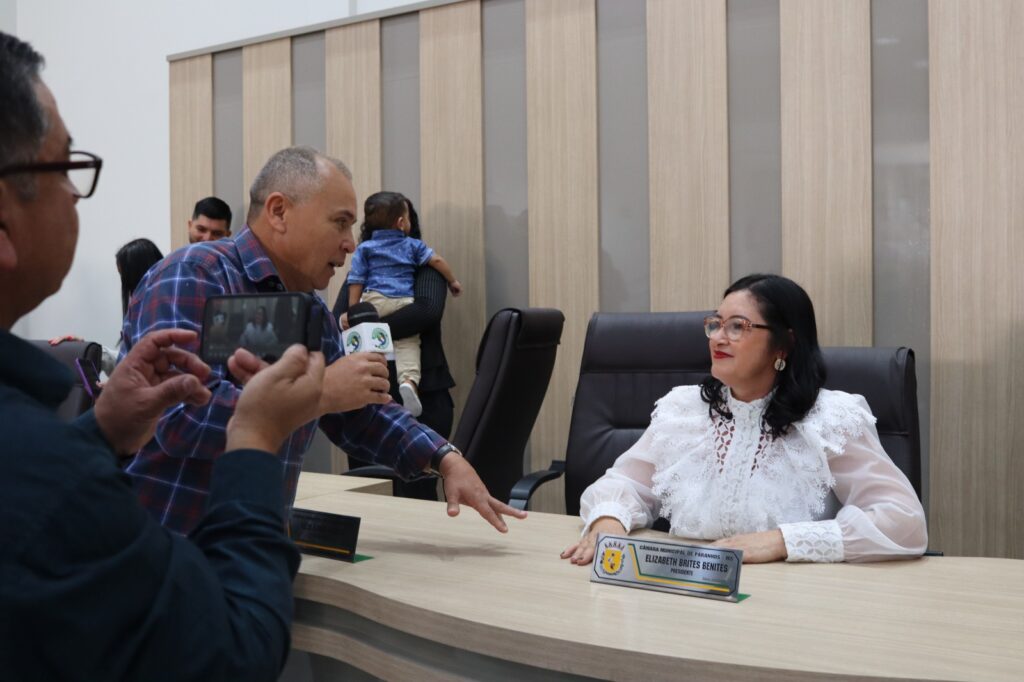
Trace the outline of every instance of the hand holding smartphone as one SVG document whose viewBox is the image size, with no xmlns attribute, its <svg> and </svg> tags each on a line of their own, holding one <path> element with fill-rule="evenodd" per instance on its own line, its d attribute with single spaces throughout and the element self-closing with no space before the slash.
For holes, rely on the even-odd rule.
<svg viewBox="0 0 1024 682">
<path fill-rule="evenodd" d="M 312 295 L 303 293 L 276 293 L 211 296 L 205 303 L 199 356 L 208 364 L 225 364 L 238 348 L 245 348 L 262 359 L 272 363 L 282 356 L 289 346 L 298 343 L 313 351 L 321 350 L 322 322 L 323 308 Z"/>
</svg>

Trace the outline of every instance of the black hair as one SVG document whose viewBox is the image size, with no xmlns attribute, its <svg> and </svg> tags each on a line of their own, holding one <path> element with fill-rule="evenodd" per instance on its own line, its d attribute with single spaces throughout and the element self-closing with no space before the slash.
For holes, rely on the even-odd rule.
<svg viewBox="0 0 1024 682">
<path fill-rule="evenodd" d="M 813 406 L 826 378 L 826 369 L 818 342 L 815 315 L 812 302 L 803 288 L 789 278 L 768 274 L 752 274 L 737 280 L 725 292 L 722 298 L 739 291 L 747 291 L 754 297 L 770 331 L 773 349 L 786 351 L 785 368 L 776 374 L 774 391 L 762 418 L 762 431 L 776 438 L 787 433 L 792 424 L 803 419 Z M 709 375 L 701 384 L 701 398 L 709 404 L 709 412 L 731 419 L 721 381 Z"/>
<path fill-rule="evenodd" d="M 41 148 L 48 124 L 45 111 L 37 96 L 36 87 L 40 80 L 40 72 L 44 63 L 43 57 L 28 44 L 11 35 L 0 32 L 0 92 L 4 100 L 0 108 L 0 168 L 32 161 Z M 12 185 L 25 198 L 31 198 L 34 186 L 29 176 L 14 175 Z"/>
<path fill-rule="evenodd" d="M 406 198 L 406 202 L 408 207 L 409 219 L 410 224 L 409 237 L 421 240 L 422 236 L 418 215 L 412 201 Z"/>
<path fill-rule="evenodd" d="M 199 200 L 195 205 L 192 217 L 192 221 L 196 219 L 201 215 L 214 220 L 226 220 L 229 232 L 231 227 L 232 213 L 230 207 L 226 202 L 215 196 L 212 196 Z"/>
<path fill-rule="evenodd" d="M 163 258 L 163 254 L 153 242 L 147 239 L 141 238 L 129 242 L 122 246 L 116 253 L 115 258 L 121 279 L 121 288 L 122 310 L 123 315 L 127 313 L 129 300 L 132 294 L 145 274 L 152 266 Z"/>
<path fill-rule="evenodd" d="M 262 311 L 263 322 L 262 326 L 258 327 L 261 329 L 266 329 L 269 323 L 269 318 L 266 306 L 260 305 L 256 309 L 253 313 L 252 322 L 253 326 L 257 326 L 256 319 L 256 314 Z"/>
<path fill-rule="evenodd" d="M 373 232 L 379 229 L 395 229 L 397 221 L 408 208 L 411 222 L 414 210 L 410 201 L 402 193 L 383 191 L 370 195 L 364 202 L 364 219 L 360 232 L 360 242 L 366 241 L 372 237 Z"/>
</svg>

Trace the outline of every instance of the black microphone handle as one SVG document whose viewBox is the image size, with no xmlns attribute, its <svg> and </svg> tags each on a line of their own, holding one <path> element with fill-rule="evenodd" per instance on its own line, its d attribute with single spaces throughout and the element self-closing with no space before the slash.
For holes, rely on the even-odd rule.
<svg viewBox="0 0 1024 682">
<path fill-rule="evenodd" d="M 362 323 L 375 322 L 380 322 L 380 316 L 377 310 L 371 303 L 365 302 L 360 302 L 350 307 L 348 314 L 349 325 L 354 326 Z"/>
</svg>

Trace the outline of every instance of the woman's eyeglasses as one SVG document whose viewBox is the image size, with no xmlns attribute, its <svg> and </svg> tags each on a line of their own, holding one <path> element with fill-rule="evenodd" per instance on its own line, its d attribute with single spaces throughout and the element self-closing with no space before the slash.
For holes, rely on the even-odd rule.
<svg viewBox="0 0 1024 682">
<path fill-rule="evenodd" d="M 0 169 L 0 177 L 10 175 L 26 173 L 59 172 L 65 174 L 74 188 L 76 197 L 83 199 L 90 197 L 94 193 L 102 163 L 102 158 L 88 152 L 74 151 L 69 154 L 69 161 L 17 164 Z"/>
<path fill-rule="evenodd" d="M 772 329 L 769 325 L 760 324 L 754 323 L 745 318 L 736 316 L 724 320 L 718 315 L 704 317 L 704 327 L 706 336 L 710 338 L 718 331 L 724 329 L 725 334 L 728 339 L 735 342 L 741 340 L 744 335 L 752 329 Z"/>
</svg>

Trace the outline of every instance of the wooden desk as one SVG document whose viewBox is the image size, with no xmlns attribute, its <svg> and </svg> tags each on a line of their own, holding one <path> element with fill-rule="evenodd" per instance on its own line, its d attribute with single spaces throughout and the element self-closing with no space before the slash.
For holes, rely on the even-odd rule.
<svg viewBox="0 0 1024 682">
<path fill-rule="evenodd" d="M 589 583 L 589 570 L 558 559 L 558 553 L 580 533 L 578 518 L 533 512 L 526 521 L 511 521 L 508 535 L 498 534 L 468 508 L 455 520 L 446 517 L 444 504 L 358 493 L 349 479 L 346 492 L 322 493 L 336 477 L 303 474 L 299 485 L 300 507 L 361 516 L 359 551 L 375 558 L 355 564 L 305 556 L 296 583 L 295 648 L 341 661 L 385 679 L 445 680 L 460 679 L 511 680 L 603 678 L 622 680 L 860 680 L 865 679 L 1024 680 L 1024 561 L 944 557 L 865 565 L 745 565 L 740 589 L 752 597 L 737 604 Z"/>
</svg>

